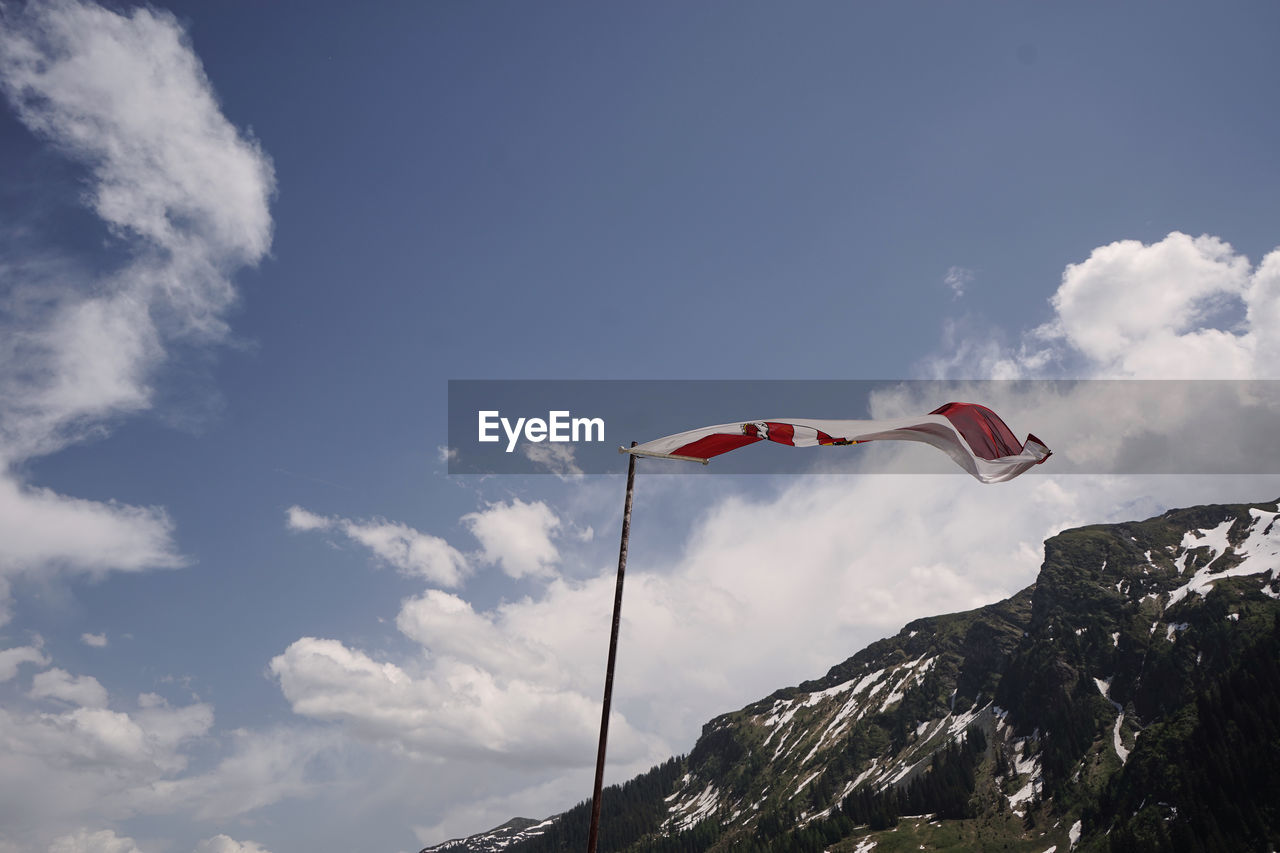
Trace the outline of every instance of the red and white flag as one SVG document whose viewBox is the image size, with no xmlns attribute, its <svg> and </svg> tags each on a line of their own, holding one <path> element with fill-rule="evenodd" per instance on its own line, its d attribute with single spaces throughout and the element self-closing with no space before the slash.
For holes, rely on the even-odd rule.
<svg viewBox="0 0 1280 853">
<path fill-rule="evenodd" d="M 746 445 L 765 440 L 791 446 L 849 445 L 878 440 L 902 440 L 923 442 L 940 449 L 981 482 L 990 483 L 1010 480 L 1049 457 L 1052 452 L 1035 436 L 1029 434 L 1024 444 L 1018 441 L 1007 425 L 990 409 L 973 403 L 948 403 L 927 415 L 883 420 L 845 420 L 777 419 L 711 426 L 680 433 L 620 450 L 637 455 L 682 458 L 701 462 Z"/>
</svg>

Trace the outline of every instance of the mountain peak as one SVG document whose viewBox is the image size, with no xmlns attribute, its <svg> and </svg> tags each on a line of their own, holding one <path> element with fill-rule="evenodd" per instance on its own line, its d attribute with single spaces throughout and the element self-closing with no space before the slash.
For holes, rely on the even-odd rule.
<svg viewBox="0 0 1280 853">
<path fill-rule="evenodd" d="M 1083 850 L 1254 849 L 1280 842 L 1280 784 L 1272 771 L 1280 755 L 1280 508 L 1276 503 L 1181 508 L 1144 521 L 1077 527 L 1048 539 L 1037 583 L 1001 602 L 969 611 L 913 620 L 896 635 L 874 642 L 817 679 L 784 689 L 707 723 L 692 751 L 604 794 L 601 851 L 868 851 L 893 831 L 893 849 L 977 849 L 992 845 Z M 571 851 L 586 842 L 587 803 L 504 842 L 494 832 L 427 850 Z"/>
</svg>

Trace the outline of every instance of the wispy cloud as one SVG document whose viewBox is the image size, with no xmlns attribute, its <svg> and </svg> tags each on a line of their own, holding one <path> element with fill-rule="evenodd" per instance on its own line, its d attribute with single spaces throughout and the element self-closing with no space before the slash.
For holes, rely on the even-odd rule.
<svg viewBox="0 0 1280 853">
<path fill-rule="evenodd" d="M 526 443 L 522 445 L 522 452 L 527 458 L 563 479 L 582 476 L 583 472 L 576 462 L 573 446 L 566 444 L 554 444 L 546 442 L 543 443 Z"/>
<path fill-rule="evenodd" d="M 0 87 L 27 128 L 88 170 L 86 202 L 130 260 L 102 277 L 85 276 L 74 262 L 12 261 L 4 295 L 5 327 L 0 333 L 0 560 L 0 574 L 135 570 L 183 564 L 171 539 L 172 525 L 162 509 L 80 500 L 23 483 L 14 466 L 108 429 L 115 420 L 153 406 L 153 379 L 176 341 L 208 345 L 226 336 L 225 313 L 237 297 L 230 276 L 240 267 L 257 263 L 268 252 L 273 228 L 267 204 L 275 188 L 272 166 L 257 144 L 241 135 L 223 116 L 208 81 L 177 20 L 168 13 L 141 8 L 125 15 L 77 0 L 41 0 L 7 12 L 0 33 Z"/>
<path fill-rule="evenodd" d="M 364 521 L 318 515 L 298 506 L 288 508 L 286 523 L 289 529 L 302 532 L 335 531 L 372 551 L 377 557 L 406 574 L 420 576 L 447 587 L 459 586 L 470 569 L 466 557 L 441 538 L 424 533 L 404 524 L 379 519 Z"/>
<path fill-rule="evenodd" d="M 973 280 L 975 275 L 973 271 L 960 266 L 951 266 L 943 278 L 944 283 L 952 292 L 953 298 L 958 299 L 964 297 L 966 288 Z"/>
</svg>

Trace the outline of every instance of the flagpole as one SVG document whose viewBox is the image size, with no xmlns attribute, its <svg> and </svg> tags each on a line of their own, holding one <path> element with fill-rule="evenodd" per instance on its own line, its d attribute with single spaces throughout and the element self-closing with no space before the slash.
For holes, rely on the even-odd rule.
<svg viewBox="0 0 1280 853">
<path fill-rule="evenodd" d="M 633 498 L 636 463 L 636 455 L 628 454 L 629 458 L 626 491 L 624 506 L 610 641 L 608 654 L 594 786 L 587 853 L 597 853 L 597 849 L 608 726 L 611 707 L 611 698 L 619 631 L 625 569 L 627 557 Z M 633 441 L 630 446 L 635 447 L 638 443 Z"/>
</svg>

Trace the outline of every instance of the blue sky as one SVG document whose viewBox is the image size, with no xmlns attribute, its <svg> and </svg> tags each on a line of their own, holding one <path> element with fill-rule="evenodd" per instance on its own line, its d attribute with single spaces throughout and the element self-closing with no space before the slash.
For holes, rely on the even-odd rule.
<svg viewBox="0 0 1280 853">
<path fill-rule="evenodd" d="M 523 814 L 539 818 L 588 797 L 622 488 L 620 477 L 448 477 L 444 460 L 449 379 L 1276 378 L 1280 354 L 1280 117 L 1272 107 L 1280 10 L 1267 3 L 1034 6 L 838 4 L 161 3 L 149 8 L 59 1 L 6 4 L 0 16 L 0 472 L 0 739 L 15 758 L 0 768 L 0 851 L 411 850 Z M 981 490 L 961 476 L 646 478 L 638 503 L 609 776 L 618 781 L 690 746 L 706 719 L 824 670 L 912 617 L 994 601 L 1033 580 L 1043 537 L 1070 524 L 1139 517 L 1179 504 L 1275 498 L 1276 477 L 1056 477 L 1050 472 Z M 1118 403 L 1109 435 L 1185 441 L 1197 402 L 1176 392 L 1145 408 Z M 1013 428 L 1070 444 L 1095 434 L 1067 401 L 1011 395 L 995 408 L 1019 414 Z M 934 408 L 906 393 L 850 402 L 848 416 Z"/>
</svg>

